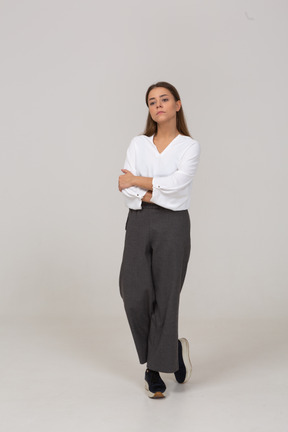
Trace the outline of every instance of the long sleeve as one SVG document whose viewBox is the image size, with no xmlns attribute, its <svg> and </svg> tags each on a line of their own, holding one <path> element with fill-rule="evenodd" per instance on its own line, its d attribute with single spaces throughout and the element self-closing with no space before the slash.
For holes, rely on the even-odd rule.
<svg viewBox="0 0 288 432">
<path fill-rule="evenodd" d="M 187 202 L 187 195 L 190 195 L 192 183 L 192 180 L 195 174 L 198 165 L 200 153 L 200 147 L 197 141 L 193 140 L 193 142 L 184 153 L 179 163 L 178 169 L 170 175 L 166 176 L 153 176 L 153 192 L 151 202 L 163 207 L 165 207 L 176 211 L 182 208 L 183 203 Z"/>
<path fill-rule="evenodd" d="M 140 210 L 142 207 L 142 199 L 144 195 L 145 195 L 147 191 L 135 186 L 134 186 L 121 190 L 124 197 L 124 201 L 126 206 L 132 209 L 136 210 Z M 139 175 L 136 168 L 136 156 L 134 142 L 134 138 L 130 144 L 128 148 L 124 165 L 124 169 L 128 170 L 134 175 Z"/>
</svg>

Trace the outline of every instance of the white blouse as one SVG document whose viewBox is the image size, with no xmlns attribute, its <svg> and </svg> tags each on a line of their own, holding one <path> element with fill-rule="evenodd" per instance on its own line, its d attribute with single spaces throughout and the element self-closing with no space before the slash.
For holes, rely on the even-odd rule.
<svg viewBox="0 0 288 432">
<path fill-rule="evenodd" d="M 170 143 L 161 154 L 152 140 L 154 136 L 149 137 L 142 135 L 134 137 L 131 142 L 127 152 L 124 168 L 130 171 L 134 176 L 153 177 L 153 187 L 151 202 L 163 207 L 176 211 L 185 210 L 190 207 L 192 181 L 199 161 L 200 150 L 199 143 L 190 137 L 179 134 Z M 141 188 L 133 186 L 122 190 L 124 197 L 125 203 L 130 209 L 139 210 L 142 208 L 142 199 L 147 191 Z"/>
</svg>

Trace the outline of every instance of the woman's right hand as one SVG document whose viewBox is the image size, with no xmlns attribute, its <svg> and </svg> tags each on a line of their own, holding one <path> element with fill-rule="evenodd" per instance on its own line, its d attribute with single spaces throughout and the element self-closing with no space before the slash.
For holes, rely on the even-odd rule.
<svg viewBox="0 0 288 432">
<path fill-rule="evenodd" d="M 150 191 L 147 191 L 145 195 L 143 196 L 142 201 L 146 202 L 150 202 L 150 201 L 152 197 L 152 191 L 148 190 Z"/>
</svg>

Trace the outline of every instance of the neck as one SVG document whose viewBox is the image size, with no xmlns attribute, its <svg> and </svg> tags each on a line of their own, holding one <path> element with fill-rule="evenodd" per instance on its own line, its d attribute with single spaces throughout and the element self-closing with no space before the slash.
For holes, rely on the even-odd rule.
<svg viewBox="0 0 288 432">
<path fill-rule="evenodd" d="M 174 124 L 158 124 L 157 130 L 157 134 L 156 134 L 158 138 L 163 138 L 163 139 L 167 138 L 176 137 L 179 133 L 179 131 L 177 130 L 175 122 L 172 123 Z"/>
</svg>

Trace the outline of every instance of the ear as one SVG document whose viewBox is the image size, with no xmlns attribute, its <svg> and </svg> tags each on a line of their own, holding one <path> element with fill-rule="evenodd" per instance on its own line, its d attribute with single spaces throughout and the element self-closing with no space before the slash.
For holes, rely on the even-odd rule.
<svg viewBox="0 0 288 432">
<path fill-rule="evenodd" d="M 177 100 L 179 101 L 176 101 L 176 111 L 178 112 L 181 108 L 182 105 L 181 100 Z"/>
</svg>

